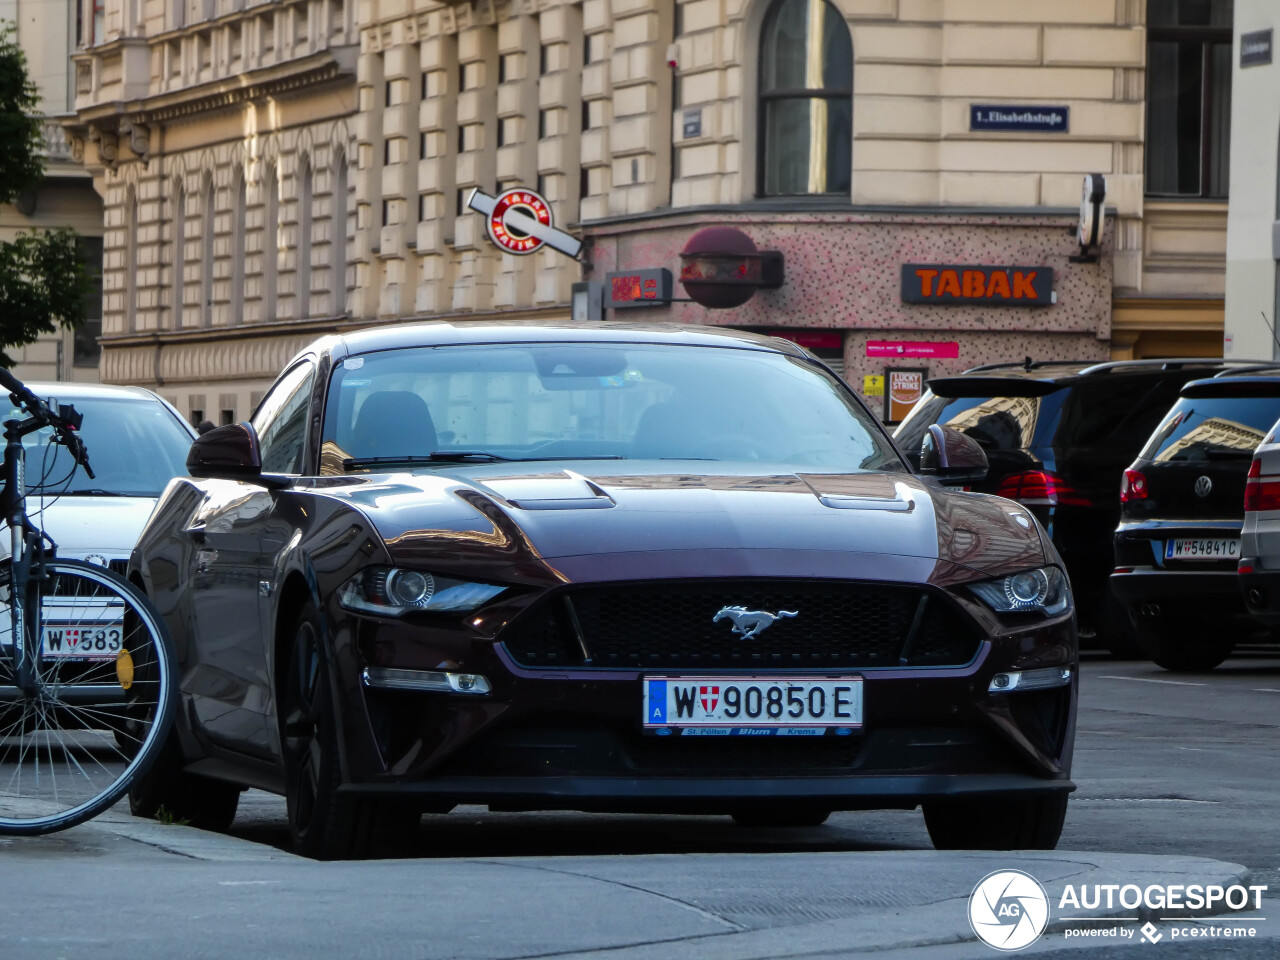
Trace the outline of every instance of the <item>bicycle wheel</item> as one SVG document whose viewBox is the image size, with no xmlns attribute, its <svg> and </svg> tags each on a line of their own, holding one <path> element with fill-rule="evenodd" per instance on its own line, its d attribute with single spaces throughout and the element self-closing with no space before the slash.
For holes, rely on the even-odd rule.
<svg viewBox="0 0 1280 960">
<path fill-rule="evenodd" d="M 10 604 L 14 602 L 9 563 L 0 568 L 0 834 L 34 835 L 63 829 L 89 819 L 116 803 L 158 755 L 171 724 L 176 693 L 176 674 L 170 640 L 161 619 L 143 593 L 103 567 L 75 560 L 52 560 L 44 563 L 44 576 L 30 586 L 40 597 L 42 654 L 34 689 L 21 690 L 16 681 Z"/>
</svg>

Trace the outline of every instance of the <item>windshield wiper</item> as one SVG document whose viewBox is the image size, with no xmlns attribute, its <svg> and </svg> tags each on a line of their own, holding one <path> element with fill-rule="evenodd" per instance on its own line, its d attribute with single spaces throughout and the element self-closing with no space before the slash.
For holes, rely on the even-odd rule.
<svg viewBox="0 0 1280 960">
<path fill-rule="evenodd" d="M 36 493 L 43 496 L 65 497 L 70 496 L 127 497 L 149 497 L 158 496 L 158 494 L 149 494 L 113 491 L 100 488 L 92 488 L 61 491 L 55 486 L 39 486 L 30 489 L 29 493 Z"/>
<path fill-rule="evenodd" d="M 436 451 L 428 455 L 410 455 L 379 457 L 349 458 L 343 461 L 344 469 L 349 470 L 370 466 L 449 462 L 465 462 L 469 461 L 488 462 L 509 461 L 513 458 L 482 451 Z"/>
<path fill-rule="evenodd" d="M 373 466 L 405 465 L 435 463 L 501 462 L 572 461 L 579 460 L 622 460 L 627 458 L 619 455 L 594 456 L 518 457 L 509 457 L 484 451 L 436 451 L 428 455 L 413 455 L 360 458 L 348 458 L 343 461 L 344 471 Z"/>
</svg>

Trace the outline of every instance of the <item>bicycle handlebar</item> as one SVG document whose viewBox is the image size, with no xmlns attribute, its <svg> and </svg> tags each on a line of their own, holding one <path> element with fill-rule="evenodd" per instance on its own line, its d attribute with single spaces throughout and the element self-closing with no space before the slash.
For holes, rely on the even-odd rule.
<svg viewBox="0 0 1280 960">
<path fill-rule="evenodd" d="M 0 386 L 9 392 L 11 400 L 36 420 L 53 428 L 58 438 L 79 465 L 83 467 L 88 477 L 92 479 L 96 476 L 90 466 L 86 447 L 77 430 L 82 418 L 71 405 L 59 405 L 59 412 L 54 412 L 49 405 L 35 395 L 7 369 L 0 367 Z"/>
</svg>

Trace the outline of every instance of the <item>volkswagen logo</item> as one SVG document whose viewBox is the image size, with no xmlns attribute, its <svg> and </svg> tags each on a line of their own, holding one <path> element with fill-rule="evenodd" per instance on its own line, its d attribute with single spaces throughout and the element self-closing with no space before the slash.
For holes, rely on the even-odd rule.
<svg viewBox="0 0 1280 960">
<path fill-rule="evenodd" d="M 1014 869 L 991 873 L 979 882 L 969 897 L 968 915 L 971 926 L 977 936 L 988 945 L 1002 951 L 1016 951 L 1031 945 L 1043 934 L 1048 921 L 1049 905 L 1048 897 L 1042 885 L 1029 874 Z"/>
<path fill-rule="evenodd" d="M 1206 497 L 1211 493 L 1213 485 L 1210 477 L 1203 475 L 1196 479 L 1194 486 L 1194 491 L 1197 496 L 1202 498 Z"/>
</svg>

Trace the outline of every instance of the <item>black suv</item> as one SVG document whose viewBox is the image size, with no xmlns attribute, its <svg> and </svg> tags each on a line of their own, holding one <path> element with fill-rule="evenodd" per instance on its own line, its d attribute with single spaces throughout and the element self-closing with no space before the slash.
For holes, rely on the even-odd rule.
<svg viewBox="0 0 1280 960">
<path fill-rule="evenodd" d="M 1130 656 L 1137 653 L 1127 615 L 1111 598 L 1108 582 L 1113 566 L 1113 537 L 1119 518 L 1119 492 L 1122 475 L 1187 381 L 1228 369 L 1222 360 L 1184 359 L 1102 362 L 1031 362 L 982 366 L 961 375 L 931 379 L 925 394 L 894 433 L 901 450 L 917 467 L 924 433 L 933 422 L 959 429 L 982 445 L 991 466 L 986 479 L 976 489 L 1017 500 L 1031 509 L 1049 532 L 1069 571 L 1084 639 L 1092 635 L 1116 654 Z"/>
<path fill-rule="evenodd" d="M 1214 668 L 1228 656 L 1238 640 L 1258 629 L 1249 617 L 1237 578 L 1246 479 L 1255 450 L 1280 416 L 1280 369 L 1265 367 L 1229 371 L 1182 386 L 1181 395 L 1131 466 L 1125 471 L 1121 492 L 1121 521 L 1115 533 L 1115 569 L 1110 579 L 1114 595 L 1127 607 L 1135 623 L 1139 646 L 1157 664 L 1171 670 L 1202 670 Z"/>
</svg>

